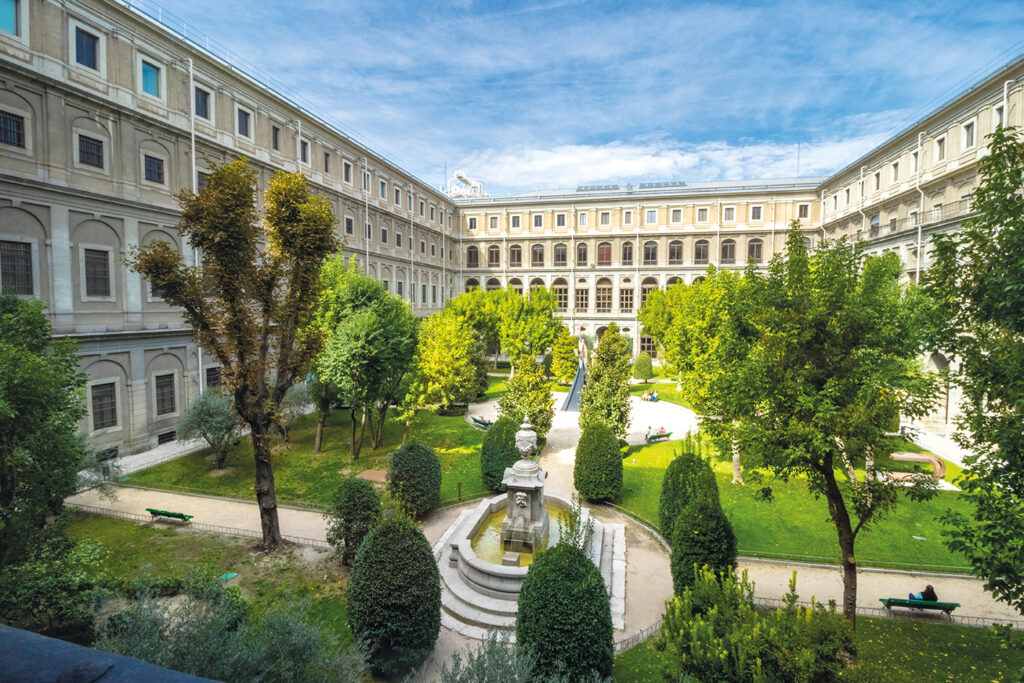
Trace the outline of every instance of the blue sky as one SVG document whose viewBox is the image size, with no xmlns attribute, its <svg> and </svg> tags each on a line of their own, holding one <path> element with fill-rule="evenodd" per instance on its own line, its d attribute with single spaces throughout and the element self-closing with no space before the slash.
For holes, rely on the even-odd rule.
<svg viewBox="0 0 1024 683">
<path fill-rule="evenodd" d="M 796 148 L 801 147 L 800 176 L 825 174 L 854 159 L 984 74 L 1024 50 L 1024 2 L 766 2 L 748 3 L 592 2 L 583 0 L 354 2 L 323 0 L 276 2 L 175 0 L 173 12 L 302 95 L 356 137 L 434 186 L 441 185 L 444 165 L 483 180 L 491 194 L 611 182 L 789 177 L 797 173 Z"/>
</svg>

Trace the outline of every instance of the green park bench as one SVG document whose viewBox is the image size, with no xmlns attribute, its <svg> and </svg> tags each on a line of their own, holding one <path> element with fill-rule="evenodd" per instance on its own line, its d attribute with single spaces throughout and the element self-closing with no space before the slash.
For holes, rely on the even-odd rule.
<svg viewBox="0 0 1024 683">
<path fill-rule="evenodd" d="M 668 439 L 672 434 L 672 432 L 666 432 L 662 433 L 658 433 L 649 435 L 645 437 L 646 443 L 650 444 L 662 439 Z"/>
<path fill-rule="evenodd" d="M 903 598 L 886 598 L 880 600 L 885 608 L 891 613 L 892 607 L 905 607 L 915 609 L 941 611 L 949 617 L 956 608 L 960 607 L 960 603 L 931 601 Z"/>
<path fill-rule="evenodd" d="M 475 424 L 475 425 L 485 430 L 491 426 L 492 422 L 475 416 L 470 417 Z"/>
<path fill-rule="evenodd" d="M 187 524 L 194 515 L 187 515 L 183 513 L 160 510 L 151 508 L 146 508 L 153 518 L 162 517 L 177 519 Z"/>
</svg>

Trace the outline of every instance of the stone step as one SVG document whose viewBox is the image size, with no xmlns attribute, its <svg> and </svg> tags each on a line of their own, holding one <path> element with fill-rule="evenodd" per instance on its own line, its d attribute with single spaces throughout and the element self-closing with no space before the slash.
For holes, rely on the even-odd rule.
<svg viewBox="0 0 1024 683">
<path fill-rule="evenodd" d="M 515 631 L 515 617 L 499 615 L 484 611 L 471 604 L 465 602 L 449 590 L 447 586 L 442 585 L 442 605 L 443 611 L 462 623 L 488 630 Z"/>
<path fill-rule="evenodd" d="M 445 561 L 440 568 L 441 579 L 443 587 L 447 589 L 462 602 L 473 606 L 478 610 L 489 612 L 498 616 L 514 618 L 517 611 L 517 602 L 492 597 L 479 592 L 470 587 L 456 568 L 449 565 L 445 556 Z"/>
</svg>

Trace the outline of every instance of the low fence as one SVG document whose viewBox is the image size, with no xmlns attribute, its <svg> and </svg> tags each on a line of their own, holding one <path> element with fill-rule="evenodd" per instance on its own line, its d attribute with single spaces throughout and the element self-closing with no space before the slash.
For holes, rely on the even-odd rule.
<svg viewBox="0 0 1024 683">
<path fill-rule="evenodd" d="M 646 640 L 660 631 L 663 619 L 659 618 L 656 622 L 639 632 L 620 641 L 614 643 L 614 654 L 621 654 L 646 641 Z"/>
</svg>

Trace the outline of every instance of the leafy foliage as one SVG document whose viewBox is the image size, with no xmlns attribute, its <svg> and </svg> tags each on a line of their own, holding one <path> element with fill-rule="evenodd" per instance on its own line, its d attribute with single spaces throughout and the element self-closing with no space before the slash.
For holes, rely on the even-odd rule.
<svg viewBox="0 0 1024 683">
<path fill-rule="evenodd" d="M 591 358 L 580 401 L 579 427 L 584 431 L 595 422 L 602 421 L 610 425 L 618 438 L 625 438 L 630 422 L 629 385 L 631 366 L 628 341 L 620 334 L 618 326 L 613 321 L 603 334 Z"/>
<path fill-rule="evenodd" d="M 341 481 L 334 494 L 331 505 L 325 515 L 328 522 L 327 540 L 341 555 L 343 564 L 351 564 L 361 543 L 381 514 L 381 504 L 373 485 L 368 481 L 355 476 Z"/>
<path fill-rule="evenodd" d="M 277 409 L 289 388 L 307 375 L 311 362 L 320 352 L 324 336 L 311 322 L 320 290 L 320 271 L 325 258 L 337 248 L 330 202 L 311 193 L 302 173 L 274 172 L 265 191 L 265 220 L 260 223 L 255 205 L 257 175 L 244 158 L 230 163 L 212 166 L 198 195 L 184 189 L 177 196 L 180 207 L 179 233 L 202 254 L 202 268 L 189 267 L 178 249 L 163 240 L 133 251 L 128 261 L 131 268 L 145 277 L 169 305 L 182 309 L 183 318 L 193 329 L 198 343 L 220 364 L 222 378 L 236 411 L 250 428 L 256 466 L 255 486 L 265 547 L 275 547 L 282 542 L 277 512 L 269 436 L 270 427 L 278 420 Z"/>
<path fill-rule="evenodd" d="M 383 520 L 373 528 L 360 547 L 355 559 L 349 583 L 348 604 L 350 625 L 358 641 L 362 643 L 369 663 L 376 675 L 390 677 L 402 674 L 421 663 L 433 649 L 440 630 L 441 593 L 439 573 L 429 543 L 421 531 L 412 521 L 402 517 Z"/>
<path fill-rule="evenodd" d="M 414 365 L 414 378 L 409 390 L 408 404 L 419 407 L 439 404 L 444 410 L 455 403 L 466 403 L 475 398 L 480 389 L 479 370 L 486 365 L 482 343 L 471 326 L 457 314 L 446 310 L 426 318 L 421 327 Z"/>
<path fill-rule="evenodd" d="M 60 513 L 64 499 L 75 492 L 78 470 L 86 452 L 78 432 L 80 420 L 84 413 L 82 393 L 85 377 L 78 372 L 79 364 L 72 341 L 52 339 L 50 326 L 39 300 L 22 300 L 13 295 L 0 294 L 0 568 L 17 561 L 37 545 L 45 530 L 47 517 Z"/>
<path fill-rule="evenodd" d="M 972 196 L 971 209 L 979 215 L 966 221 L 962 231 L 934 236 L 935 263 L 926 275 L 927 287 L 936 303 L 935 345 L 951 354 L 950 377 L 963 391 L 956 438 L 971 451 L 963 477 L 958 483 L 974 503 L 974 518 L 951 512 L 945 520 L 950 530 L 948 545 L 966 556 L 993 595 L 1024 613 L 1024 431 L 1024 287 L 1024 198 L 1019 191 L 1024 184 L 1024 144 L 1017 129 L 999 127 L 989 138 L 990 153 L 980 161 L 980 182 Z"/>
<path fill-rule="evenodd" d="M 515 435 L 518 430 L 520 423 L 509 417 L 503 415 L 488 428 L 483 437 L 481 448 L 481 470 L 484 486 L 493 491 L 504 491 L 502 483 L 505 469 L 512 466 L 521 457 L 515 445 Z"/>
<path fill-rule="evenodd" d="M 701 492 L 692 497 L 673 526 L 673 535 L 671 545 L 671 570 L 675 595 L 680 595 L 694 582 L 694 567 L 707 567 L 716 573 L 730 573 L 736 564 L 737 552 L 737 542 L 730 523 L 720 506 L 716 489 L 714 496 Z"/>
<path fill-rule="evenodd" d="M 641 352 L 637 357 L 633 365 L 633 378 L 647 381 L 654 377 L 652 360 L 649 353 L 645 352 Z"/>
<path fill-rule="evenodd" d="M 516 635 L 517 644 L 530 648 L 537 658 L 537 672 L 540 677 L 564 672 L 572 680 L 593 675 L 610 676 L 613 660 L 613 631 L 609 600 L 600 572 L 591 560 L 579 549 L 567 544 L 559 544 L 539 555 L 530 566 L 519 596 Z"/>
<path fill-rule="evenodd" d="M 467 648 L 464 654 L 457 652 L 442 667 L 440 677 L 441 683 L 490 683 L 497 680 L 509 683 L 531 683 L 536 680 L 545 683 L 611 683 L 612 678 L 603 678 L 593 671 L 591 676 L 571 676 L 563 672 L 542 677 L 537 670 L 537 657 L 530 647 L 508 642 L 507 636 L 491 631 L 478 646 Z"/>
<path fill-rule="evenodd" d="M 658 509 L 659 525 L 663 537 L 671 544 L 673 543 L 676 522 L 682 517 L 687 506 L 698 495 L 709 497 L 718 505 L 719 500 L 717 484 L 712 467 L 699 454 L 699 450 L 694 444 L 684 441 L 681 452 L 672 461 L 666 469 L 663 477 Z"/>
<path fill-rule="evenodd" d="M 556 302 L 552 294 L 546 288 L 532 288 L 526 297 L 509 288 L 505 290 L 499 295 L 491 295 L 497 297 L 497 327 L 501 347 L 505 355 L 512 359 L 517 359 L 527 355 L 541 355 L 554 342 L 556 333 L 561 326 L 559 322 L 554 316 Z"/>
<path fill-rule="evenodd" d="M 813 599 L 811 608 L 797 606 L 795 571 L 782 608 L 765 613 L 757 612 L 753 602 L 754 587 L 745 573 L 738 579 L 729 573 L 717 575 L 706 567 L 696 572 L 693 584 L 667 603 L 661 632 L 654 646 L 666 652 L 663 674 L 667 680 L 681 680 L 685 675 L 701 681 L 781 681 L 804 682 L 837 680 L 851 655 L 855 653 L 852 629 L 835 610 L 834 602 L 827 608 Z"/>
<path fill-rule="evenodd" d="M 436 508 L 440 502 L 440 494 L 442 474 L 440 462 L 433 448 L 423 442 L 409 441 L 390 454 L 387 481 L 389 493 L 398 500 L 407 513 L 415 517 L 419 517 Z"/>
<path fill-rule="evenodd" d="M 552 358 L 551 371 L 555 379 L 564 384 L 571 383 L 577 371 L 579 362 L 577 354 L 578 341 L 570 333 L 568 327 L 563 325 L 559 328 L 552 346 Z"/>
<path fill-rule="evenodd" d="M 528 419 L 536 432 L 539 440 L 545 438 L 551 427 L 554 415 L 554 401 L 549 384 L 544 375 L 543 369 L 532 356 L 521 356 L 514 364 L 515 371 L 507 384 L 507 391 L 499 399 L 499 414 L 521 424 L 524 418 Z"/>
<path fill-rule="evenodd" d="M 215 457 L 215 464 L 218 469 L 223 468 L 230 448 L 240 435 L 238 414 L 231 408 L 231 399 L 214 387 L 206 387 L 193 402 L 186 416 L 179 421 L 176 429 L 178 441 L 200 438 L 205 440 L 212 450 Z"/>
<path fill-rule="evenodd" d="M 593 501 L 615 500 L 621 495 L 623 474 L 622 456 L 615 433 L 608 425 L 602 422 L 593 422 L 583 430 L 576 449 L 574 468 L 574 485 L 584 500 Z"/>
</svg>

